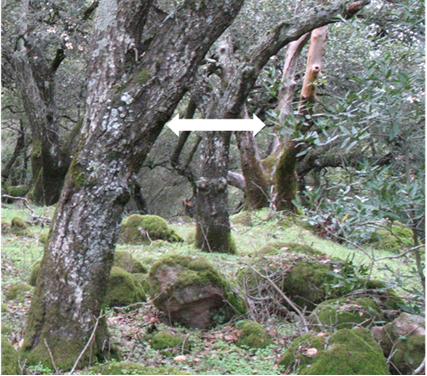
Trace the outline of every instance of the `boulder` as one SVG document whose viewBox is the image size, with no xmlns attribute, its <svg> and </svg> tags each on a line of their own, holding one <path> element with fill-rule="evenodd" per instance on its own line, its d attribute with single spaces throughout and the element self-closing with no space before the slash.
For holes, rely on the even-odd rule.
<svg viewBox="0 0 427 376">
<path fill-rule="evenodd" d="M 338 331 L 331 335 L 328 342 L 324 337 L 317 337 L 311 334 L 306 335 L 295 340 L 286 351 L 279 362 L 279 366 L 290 372 L 302 375 L 381 375 L 388 374 L 387 363 L 380 347 L 366 328 L 359 328 L 357 329 L 343 329 Z M 325 343 L 327 346 L 325 350 Z"/>
<path fill-rule="evenodd" d="M 321 256 L 322 252 L 310 246 L 304 244 L 293 242 L 283 242 L 278 241 L 274 242 L 270 242 L 258 250 L 256 253 L 260 255 L 275 255 L 281 253 L 300 253 L 310 255 L 316 255 Z"/>
<path fill-rule="evenodd" d="M 113 265 L 121 268 L 125 270 L 130 273 L 148 273 L 147 268 L 139 261 L 134 258 L 129 252 L 116 250 L 114 256 Z"/>
<path fill-rule="evenodd" d="M 1 375 L 16 375 L 20 374 L 19 371 L 18 358 L 18 354 L 13 346 L 3 334 L 1 336 Z"/>
<path fill-rule="evenodd" d="M 11 186 L 7 187 L 7 192 L 10 196 L 17 197 L 23 197 L 30 191 L 30 187 L 26 185 L 20 185 L 16 186 Z"/>
<path fill-rule="evenodd" d="M 182 353 L 182 351 L 187 352 L 190 348 L 190 344 L 183 335 L 179 334 L 175 334 L 163 331 L 164 332 L 158 332 L 152 335 L 147 336 L 146 340 L 148 339 L 152 348 L 156 350 L 161 350 L 163 355 L 171 355 L 173 354 L 172 350 L 175 348 L 179 349 L 179 352 Z"/>
<path fill-rule="evenodd" d="M 25 221 L 18 217 L 14 217 L 11 221 L 11 232 L 16 235 L 21 236 L 25 236 L 32 235 L 32 233 L 28 225 Z"/>
<path fill-rule="evenodd" d="M 407 313 L 402 313 L 399 317 L 392 322 L 382 327 L 374 327 L 371 329 L 374 337 L 380 344 L 386 357 L 390 357 L 390 372 L 393 374 L 413 374 L 413 371 L 419 367 L 425 358 L 425 321 L 424 317 Z"/>
<path fill-rule="evenodd" d="M 112 307 L 116 306 L 119 307 L 127 306 L 136 303 L 146 301 L 146 297 L 142 287 L 135 279 L 132 274 L 119 267 L 113 267 L 110 274 L 105 301 L 105 305 Z"/>
<path fill-rule="evenodd" d="M 251 213 L 247 211 L 242 211 L 244 212 L 241 212 L 232 216 L 231 216 L 230 220 L 232 224 L 238 224 L 250 227 L 251 225 L 252 227 L 252 218 Z"/>
<path fill-rule="evenodd" d="M 271 344 L 272 344 L 271 338 L 262 325 L 254 321 L 248 320 L 241 321 L 237 325 L 237 329 L 241 330 L 237 344 L 239 346 L 243 346 L 254 349 L 259 348 L 264 348 Z"/>
<path fill-rule="evenodd" d="M 319 304 L 309 317 L 309 321 L 319 330 L 345 329 L 344 328 L 350 329 L 358 325 L 365 326 L 372 326 L 372 324 L 379 322 L 383 320 L 382 313 L 380 307 L 376 304 L 374 300 L 368 297 L 354 298 L 348 297 L 329 300 Z"/>
<path fill-rule="evenodd" d="M 240 314 L 245 312 L 241 298 L 232 292 L 229 284 L 223 276 L 203 257 L 193 257 L 176 254 L 171 254 L 162 257 L 152 265 L 149 274 L 150 294 L 156 308 L 164 312 L 171 323 L 176 322 L 188 327 L 204 329 L 221 322 L 227 321 L 236 313 Z"/>
<path fill-rule="evenodd" d="M 154 240 L 159 239 L 171 242 L 182 242 L 183 240 L 167 223 L 163 218 L 155 215 L 142 215 L 134 214 L 123 220 L 120 229 L 119 241 L 128 244 L 149 244 Z"/>
<path fill-rule="evenodd" d="M 33 287 L 26 283 L 22 282 L 11 285 L 11 286 L 8 287 L 6 292 L 5 295 L 7 299 L 12 300 L 17 300 L 21 302 L 23 302 L 28 292 L 33 290 Z"/>
</svg>

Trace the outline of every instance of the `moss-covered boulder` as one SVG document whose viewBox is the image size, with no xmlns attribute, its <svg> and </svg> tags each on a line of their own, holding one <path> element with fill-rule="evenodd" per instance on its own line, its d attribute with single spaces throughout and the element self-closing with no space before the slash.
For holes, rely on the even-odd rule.
<svg viewBox="0 0 427 376">
<path fill-rule="evenodd" d="M 113 267 L 110 274 L 105 301 L 105 305 L 112 307 L 116 306 L 119 307 L 127 306 L 136 303 L 146 301 L 146 297 L 141 285 L 137 282 L 132 274 L 119 267 Z"/>
<path fill-rule="evenodd" d="M 32 233 L 28 225 L 25 221 L 18 217 L 14 217 L 11 221 L 11 232 L 16 235 L 21 236 L 25 236 L 32 235 Z"/>
<path fill-rule="evenodd" d="M 315 357 L 320 351 L 324 350 L 325 342 L 325 336 L 320 337 L 316 335 L 309 333 L 295 339 L 286 350 L 279 361 L 279 368 L 287 374 L 295 374 L 299 369 L 301 370 L 312 364 L 314 355 Z"/>
<path fill-rule="evenodd" d="M 22 197 L 26 196 L 30 189 L 31 188 L 27 185 L 19 185 L 17 186 L 8 186 L 7 188 L 7 192 L 10 196 L 17 197 Z"/>
<path fill-rule="evenodd" d="M 3 334 L 1 336 L 1 375 L 18 375 L 19 373 L 18 356 L 17 352 L 13 346 Z"/>
<path fill-rule="evenodd" d="M 413 246 L 413 237 L 412 230 L 408 228 L 397 222 L 386 229 L 378 229 L 372 236 L 369 241 L 375 248 L 400 253 L 402 252 L 402 250 L 409 246 Z"/>
<path fill-rule="evenodd" d="M 238 224 L 250 227 L 251 225 L 252 227 L 252 217 L 251 212 L 247 211 L 242 211 L 244 212 L 241 212 L 232 216 L 231 216 L 230 220 L 232 224 Z"/>
<path fill-rule="evenodd" d="M 301 370 L 298 374 L 317 375 L 321 374 L 326 375 L 382 375 L 389 374 L 386 359 L 383 355 L 380 347 L 367 329 L 363 328 L 357 329 L 343 329 L 338 331 L 331 336 L 327 349 L 320 352 L 314 357 L 311 366 Z"/>
<path fill-rule="evenodd" d="M 3 303 L 1 303 L 1 311 L 2 313 L 4 312 L 8 312 L 6 313 L 10 312 L 10 311 L 7 305 Z"/>
<path fill-rule="evenodd" d="M 90 375 L 189 375 L 186 372 L 178 368 L 169 366 L 161 367 L 156 366 L 156 367 L 145 366 L 141 364 L 131 362 L 127 362 L 112 362 L 101 365 L 95 366 L 88 369 L 87 374 Z"/>
<path fill-rule="evenodd" d="M 158 332 L 148 336 L 146 338 L 150 343 L 151 347 L 156 350 L 161 350 L 162 354 L 167 355 L 172 355 L 174 348 L 179 350 L 179 353 L 186 352 L 190 349 L 190 344 L 183 335 L 179 334 L 175 334 L 168 332 L 162 331 L 164 332 Z"/>
<path fill-rule="evenodd" d="M 374 300 L 368 297 L 356 298 L 352 298 L 342 298 L 325 301 L 318 305 L 309 317 L 309 321 L 319 330 L 350 329 L 358 325 L 367 326 L 371 326 L 382 321 L 383 319 L 381 310 Z"/>
<path fill-rule="evenodd" d="M 191 245 L 195 244 L 196 240 L 196 228 L 192 228 L 188 233 L 185 240 L 186 243 Z"/>
<path fill-rule="evenodd" d="M 149 295 L 150 291 L 150 287 L 148 279 L 148 274 L 146 273 L 134 273 L 132 274 L 136 282 L 141 286 L 143 290 L 146 295 Z"/>
<path fill-rule="evenodd" d="M 386 357 L 390 359 L 390 372 L 393 374 L 404 374 L 408 375 L 413 374 L 414 370 L 417 369 L 425 358 L 425 319 L 421 316 L 402 313 L 396 320 L 382 327 L 375 327 L 371 329 L 375 337 L 380 344 Z"/>
<path fill-rule="evenodd" d="M 264 348 L 272 343 L 270 336 L 262 325 L 254 321 L 248 320 L 241 321 L 237 325 L 237 329 L 241 330 L 237 344 L 238 346 L 242 346 L 255 349 L 258 348 Z"/>
<path fill-rule="evenodd" d="M 5 291 L 5 297 L 10 300 L 17 300 L 21 302 L 23 302 L 24 299 L 27 295 L 27 293 L 33 290 L 33 287 L 26 283 L 22 282 L 8 286 L 6 293 Z"/>
<path fill-rule="evenodd" d="M 236 314 L 241 314 L 245 311 L 242 299 L 234 293 L 226 279 L 203 257 L 193 257 L 175 254 L 169 254 L 156 261 L 152 266 L 149 273 L 150 292 L 154 305 L 160 310 L 166 313 L 172 322 L 176 322 L 188 327 L 203 329 L 207 328 L 217 323 L 226 321 Z"/>
<path fill-rule="evenodd" d="M 119 240 L 124 243 L 129 244 L 149 244 L 154 240 L 158 239 L 165 240 L 169 242 L 182 242 L 183 240 L 167 223 L 163 218 L 153 215 L 142 215 L 134 214 L 123 220 L 120 229 L 120 233 Z"/>
<path fill-rule="evenodd" d="M 281 253 L 300 253 L 310 255 L 316 255 L 320 256 L 324 253 L 310 246 L 304 244 L 292 242 L 284 242 L 276 241 L 274 242 L 270 242 L 255 252 L 259 255 L 275 255 Z"/>
<path fill-rule="evenodd" d="M 148 271 L 146 267 L 139 261 L 134 258 L 129 252 L 116 250 L 114 256 L 114 260 L 113 265 L 121 268 L 125 270 L 130 273 L 148 273 Z"/>
</svg>

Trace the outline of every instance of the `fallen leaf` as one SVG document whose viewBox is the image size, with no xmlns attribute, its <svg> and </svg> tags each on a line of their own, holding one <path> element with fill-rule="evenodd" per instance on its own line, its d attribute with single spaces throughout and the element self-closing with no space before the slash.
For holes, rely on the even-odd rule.
<svg viewBox="0 0 427 376">
<path fill-rule="evenodd" d="M 227 341 L 238 341 L 238 338 L 234 335 L 225 335 L 224 338 Z"/>
<path fill-rule="evenodd" d="M 317 355 L 318 351 L 316 348 L 310 348 L 305 351 L 304 355 L 311 358 Z"/>
<path fill-rule="evenodd" d="M 317 337 L 322 337 L 326 335 L 327 334 L 323 332 L 319 332 L 321 333 L 317 334 Z"/>
<path fill-rule="evenodd" d="M 187 360 L 187 356 L 183 355 L 181 355 L 174 358 L 175 363 L 176 362 L 179 363 L 183 362 Z"/>
</svg>

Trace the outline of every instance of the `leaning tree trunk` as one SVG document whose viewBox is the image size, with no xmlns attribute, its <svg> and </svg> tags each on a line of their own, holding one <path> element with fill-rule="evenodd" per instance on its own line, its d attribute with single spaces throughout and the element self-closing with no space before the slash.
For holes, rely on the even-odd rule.
<svg viewBox="0 0 427 376">
<path fill-rule="evenodd" d="M 196 219 L 196 247 L 204 251 L 227 253 L 236 253 L 234 241 L 232 240 L 228 209 L 227 178 L 229 151 L 231 132 L 206 132 L 203 136 L 201 152 L 203 156 L 202 167 L 199 180 L 196 182 L 197 190 Z"/>
<path fill-rule="evenodd" d="M 79 144 L 68 173 L 50 232 L 28 318 L 23 351 L 30 365 L 41 362 L 52 368 L 54 363 L 59 369 L 70 369 L 78 360 L 81 367 L 93 360 L 103 361 L 112 350 L 102 310 L 104 298 L 114 253 L 118 229 L 124 207 L 129 198 L 129 180 L 140 168 L 152 145 L 184 94 L 187 85 L 208 49 L 235 17 L 243 0 L 206 2 L 199 6 L 193 2 L 185 2 L 159 24 L 151 44 L 143 51 L 140 39 L 151 2 L 138 0 L 105 0 L 100 2 L 93 35 L 86 115 Z M 126 59 L 127 75 L 123 74 Z"/>
<path fill-rule="evenodd" d="M 275 180 L 275 186 L 276 194 L 274 204 L 277 210 L 282 210 L 292 212 L 297 211 L 294 202 L 297 197 L 297 190 L 298 184 L 296 174 L 296 166 L 298 153 L 302 150 L 303 145 L 292 140 L 287 140 L 276 167 Z M 305 134 L 311 129 L 311 122 L 306 122 L 305 117 L 310 111 L 308 104 L 313 104 L 317 100 L 315 92 L 315 82 L 321 69 L 321 61 L 324 51 L 324 46 L 326 42 L 327 32 L 327 25 L 313 30 L 311 37 L 311 41 L 308 56 L 305 76 L 299 104 L 299 116 L 301 120 L 300 129 L 301 133 Z"/>
</svg>

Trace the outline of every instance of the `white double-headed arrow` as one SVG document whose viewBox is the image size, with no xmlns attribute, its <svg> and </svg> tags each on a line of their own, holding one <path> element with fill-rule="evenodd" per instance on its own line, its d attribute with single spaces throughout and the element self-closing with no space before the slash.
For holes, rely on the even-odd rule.
<svg viewBox="0 0 427 376">
<path fill-rule="evenodd" d="M 255 115 L 253 115 L 253 119 L 179 119 L 179 115 L 176 115 L 167 125 L 178 137 L 180 131 L 252 131 L 254 136 L 266 125 Z"/>
</svg>

